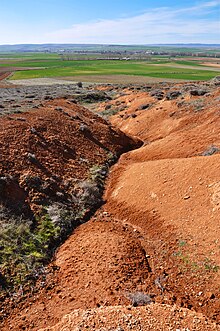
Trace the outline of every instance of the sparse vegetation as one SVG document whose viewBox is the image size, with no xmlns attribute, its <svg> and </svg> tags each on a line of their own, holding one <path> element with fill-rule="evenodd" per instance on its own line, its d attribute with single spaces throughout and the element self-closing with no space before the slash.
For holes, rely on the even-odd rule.
<svg viewBox="0 0 220 331">
<path fill-rule="evenodd" d="M 198 99 L 186 101 L 181 101 L 177 103 L 178 107 L 183 107 L 186 111 L 192 109 L 195 111 L 193 112 L 198 112 L 204 110 L 205 104 L 205 100 L 202 98 L 200 98 Z"/>
<path fill-rule="evenodd" d="M 128 293 L 127 296 L 128 298 L 131 302 L 134 307 L 141 306 L 148 304 L 151 304 L 153 302 L 150 296 L 149 295 L 142 292 L 135 292 L 133 293 Z"/>
<path fill-rule="evenodd" d="M 21 284 L 26 283 L 32 284 L 43 270 L 45 263 L 48 262 L 51 257 L 52 249 L 55 241 L 59 239 L 60 228 L 54 225 L 48 215 L 46 214 L 36 220 L 37 224 L 35 226 L 34 221 L 27 220 L 22 218 L 15 218 L 9 215 L 2 206 L 2 214 L 6 213 L 6 219 L 1 218 L 0 231 L 0 248 L 1 252 L 0 259 L 0 266 L 1 274 L 6 279 L 6 283 L 2 286 L 5 290 L 6 287 L 13 288 Z"/>
<path fill-rule="evenodd" d="M 83 86 L 82 82 L 77 82 L 77 86 L 80 88 L 84 87 Z"/>
<path fill-rule="evenodd" d="M 102 117 L 107 118 L 116 114 L 121 110 L 114 108 L 115 109 L 110 108 L 111 109 L 106 109 L 103 111 L 99 112 L 99 115 L 104 116 Z"/>
<path fill-rule="evenodd" d="M 62 203 L 54 203 L 44 206 L 40 215 L 31 220 L 21 217 L 13 217 L 9 209 L 1 206 L 0 215 L 0 271 L 6 282 L 1 285 L 2 289 L 11 288 L 16 288 L 21 284 L 33 284 L 41 273 L 44 273 L 44 267 L 50 260 L 56 248 L 71 232 L 75 226 L 83 222 L 85 217 L 95 208 L 102 203 L 102 195 L 105 178 L 108 172 L 109 165 L 115 161 L 115 157 L 111 152 L 107 156 L 107 162 L 103 165 L 95 165 L 91 167 L 88 173 L 88 179 L 84 181 L 79 181 L 76 187 L 76 192 L 73 198 L 75 207 L 74 208 Z M 35 189 L 42 190 L 42 182 L 39 176 L 26 176 L 24 179 L 29 190 Z M 0 189 L 6 180 L 2 177 L 0 183 Z M 30 160 L 35 159 L 34 155 L 28 156 Z"/>
<path fill-rule="evenodd" d="M 203 264 L 206 271 L 213 272 L 218 272 L 220 270 L 220 266 L 213 264 L 214 263 L 210 260 L 212 259 L 207 258 L 205 259 Z"/>
<path fill-rule="evenodd" d="M 180 268 L 182 271 L 191 270 L 194 272 L 198 272 L 198 270 L 203 271 L 213 272 L 217 272 L 220 270 L 220 266 L 219 266 L 214 263 L 213 263 L 211 259 L 207 257 L 202 261 L 193 261 L 190 255 L 185 252 L 185 253 L 181 250 L 178 251 L 173 254 L 173 255 L 179 258 L 182 263 L 180 266 Z M 186 245 L 186 242 L 184 241 L 179 241 L 179 247 L 183 247 L 182 248 Z"/>
<path fill-rule="evenodd" d="M 187 241 L 185 240 L 179 240 L 179 247 L 184 247 L 187 243 Z"/>
</svg>

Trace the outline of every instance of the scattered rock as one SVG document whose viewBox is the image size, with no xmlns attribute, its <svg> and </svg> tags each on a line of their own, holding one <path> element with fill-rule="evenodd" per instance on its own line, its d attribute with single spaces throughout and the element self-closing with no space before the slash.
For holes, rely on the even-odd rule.
<svg viewBox="0 0 220 331">
<path fill-rule="evenodd" d="M 152 91 L 151 90 L 150 95 L 154 97 L 158 100 L 162 100 L 164 97 L 164 92 L 162 90 L 158 89 Z"/>
<path fill-rule="evenodd" d="M 211 79 L 210 84 L 210 85 L 219 86 L 220 84 L 220 76 L 216 76 L 215 78 Z"/>
<path fill-rule="evenodd" d="M 76 87 L 82 88 L 83 86 L 82 82 L 78 82 L 76 85 L 78 86 Z"/>
<path fill-rule="evenodd" d="M 194 90 L 190 90 L 190 94 L 193 96 L 202 96 L 206 94 L 207 92 L 208 94 L 208 91 L 204 89 L 192 89 Z"/>
<path fill-rule="evenodd" d="M 138 110 L 144 110 L 149 108 L 150 106 L 150 105 L 148 102 L 147 104 L 143 104 L 140 106 L 139 106 Z"/>
<path fill-rule="evenodd" d="M 205 298 L 211 300 L 211 299 L 215 299 L 215 294 L 211 292 L 206 292 L 204 295 Z"/>
<path fill-rule="evenodd" d="M 107 110 L 111 109 L 112 105 L 111 104 L 107 104 L 105 107 L 105 110 Z"/>
<path fill-rule="evenodd" d="M 133 113 L 129 116 L 132 118 L 136 118 L 137 116 L 137 114 Z"/>
<path fill-rule="evenodd" d="M 210 146 L 210 147 L 200 155 L 205 156 L 210 156 L 219 152 L 220 150 L 217 146 Z"/>
<path fill-rule="evenodd" d="M 166 95 L 166 99 L 168 100 L 172 100 L 177 98 L 183 94 L 179 91 L 170 91 L 172 92 L 168 92 Z"/>
<path fill-rule="evenodd" d="M 102 91 L 93 91 L 95 92 L 90 92 L 83 94 L 76 95 L 75 97 L 78 101 L 91 103 L 94 102 L 109 100 L 112 98 L 106 93 Z"/>
</svg>

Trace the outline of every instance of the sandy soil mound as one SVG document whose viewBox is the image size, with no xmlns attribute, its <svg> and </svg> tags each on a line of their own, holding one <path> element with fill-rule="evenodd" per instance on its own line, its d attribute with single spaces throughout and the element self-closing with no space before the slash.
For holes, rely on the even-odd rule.
<svg viewBox="0 0 220 331">
<path fill-rule="evenodd" d="M 2 330 L 18 330 L 22 329 L 29 330 L 37 330 L 41 327 L 49 325 L 53 325 L 64 315 L 71 312 L 73 309 L 86 308 L 123 304 L 128 304 L 135 299 L 135 295 L 140 292 L 146 293 L 150 276 L 150 270 L 146 256 L 146 253 L 132 227 L 126 226 L 115 220 L 104 212 L 99 214 L 91 221 L 75 230 L 73 234 L 58 251 L 56 255 L 55 270 L 49 283 L 42 284 L 42 289 L 34 299 L 30 297 L 27 303 L 18 304 L 9 322 L 5 322 Z M 151 298 L 147 296 L 143 298 L 151 303 Z M 10 322 L 13 318 L 13 324 Z"/>
<path fill-rule="evenodd" d="M 125 132 L 137 136 L 145 142 L 145 146 L 140 151 L 135 151 L 133 161 L 143 161 L 155 159 L 186 157 L 200 155 L 213 145 L 219 146 L 219 129 L 218 121 L 219 89 L 210 89 L 210 87 L 193 87 L 184 86 L 177 86 L 173 92 L 178 91 L 180 95 L 171 100 L 167 100 L 171 94 L 170 90 L 159 90 L 158 95 L 161 93 L 162 100 L 158 100 L 147 93 L 139 92 L 134 93 L 128 90 L 127 95 L 118 97 L 116 101 L 109 102 L 112 108 L 121 110 L 119 114 L 112 117 L 111 122 L 119 127 Z M 205 93 L 203 96 L 197 96 L 191 95 L 190 93 Z"/>
<path fill-rule="evenodd" d="M 215 155 L 208 157 L 200 157 L 181 159 L 176 159 L 152 161 L 132 164 L 127 166 L 125 171 L 116 167 L 114 173 L 119 173 L 119 178 L 114 178 L 109 186 L 108 195 L 111 190 L 111 201 L 138 211 L 149 212 L 156 214 L 163 219 L 164 223 L 172 225 L 177 232 L 179 238 L 189 238 L 197 248 L 197 255 L 200 246 L 205 256 L 209 257 L 210 250 L 214 249 L 215 252 L 218 248 L 218 239 L 220 235 L 219 211 L 220 205 L 220 185 L 218 172 L 215 170 L 219 168 L 220 155 Z M 220 255 L 212 254 L 216 264 L 220 265 Z"/>
<path fill-rule="evenodd" d="M 154 304 L 146 307 L 135 308 L 131 307 L 123 307 L 119 306 L 87 310 L 88 311 L 77 310 L 70 314 L 63 317 L 62 321 L 55 326 L 39 330 L 40 331 L 72 331 L 85 330 L 98 331 L 96 330 L 108 331 L 112 330 L 119 331 L 127 331 L 131 330 L 136 331 L 145 331 L 150 330 L 160 331 L 175 330 L 216 331 L 220 329 L 217 325 L 206 320 L 206 318 L 188 310 L 175 307 L 170 307 L 166 305 L 159 305 Z"/>
<path fill-rule="evenodd" d="M 215 293 L 215 301 L 200 305 L 206 310 L 212 310 L 212 303 L 216 312 L 219 306 L 219 288 L 220 278 L 219 267 L 220 263 L 219 246 L 220 227 L 219 218 L 219 185 L 218 168 L 220 157 L 216 156 L 184 159 L 175 159 L 143 162 L 115 167 L 114 172 L 115 177 L 111 178 L 107 192 L 108 210 L 121 219 L 126 220 L 139 228 L 147 236 L 148 240 L 153 239 L 169 242 L 169 254 L 172 254 L 173 268 L 177 267 L 181 270 L 181 265 L 177 266 L 182 260 L 182 267 L 194 274 L 195 281 L 189 280 L 183 269 L 181 273 L 181 282 L 185 282 L 185 292 L 195 301 L 200 301 L 210 293 Z M 204 284 L 197 278 L 199 272 Z M 169 239 L 165 235 L 172 234 Z M 151 222 L 147 216 L 150 215 Z M 176 245 L 172 242 L 176 240 Z M 171 279 L 178 282 L 178 276 L 177 280 Z"/>
</svg>

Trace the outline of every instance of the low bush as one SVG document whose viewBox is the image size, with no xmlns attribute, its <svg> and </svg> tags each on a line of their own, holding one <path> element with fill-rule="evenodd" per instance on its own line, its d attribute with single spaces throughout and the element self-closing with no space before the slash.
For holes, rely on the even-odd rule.
<svg viewBox="0 0 220 331">
<path fill-rule="evenodd" d="M 11 288 L 28 281 L 35 280 L 38 276 L 40 271 L 49 260 L 51 256 L 52 252 L 51 248 L 53 247 L 55 241 L 59 238 L 60 228 L 54 225 L 47 214 L 38 219 L 36 226 L 33 221 L 32 221 L 21 218 L 15 218 L 11 217 L 9 221 L 7 213 L 5 219 L 1 218 L 0 225 L 0 266 L 1 274 L 6 279 L 7 287 Z M 5 287 L 5 283 L 3 287 Z"/>
<path fill-rule="evenodd" d="M 45 267 L 52 257 L 56 249 L 71 233 L 74 228 L 86 220 L 101 204 L 105 178 L 108 172 L 109 166 L 116 160 L 116 156 L 109 152 L 105 165 L 95 165 L 89 169 L 86 180 L 76 182 L 71 201 L 66 201 L 58 198 L 57 201 L 50 200 L 48 195 L 47 204 L 43 206 L 40 215 L 29 218 L 24 218 L 24 216 L 15 216 L 14 212 L 10 209 L 0 205 L 0 289 L 9 291 L 18 289 L 20 285 L 26 284 L 32 286 L 36 281 L 40 275 L 45 273 Z M 27 190 L 33 190 L 42 191 L 44 184 L 39 176 L 34 177 L 26 176 L 24 180 Z M 0 177 L 0 189 L 4 187 L 7 177 Z"/>
<path fill-rule="evenodd" d="M 132 293 L 128 293 L 127 296 L 128 298 L 131 302 L 134 307 L 141 306 L 148 304 L 151 304 L 152 302 L 152 300 L 150 296 L 149 295 L 142 292 L 136 292 Z"/>
</svg>

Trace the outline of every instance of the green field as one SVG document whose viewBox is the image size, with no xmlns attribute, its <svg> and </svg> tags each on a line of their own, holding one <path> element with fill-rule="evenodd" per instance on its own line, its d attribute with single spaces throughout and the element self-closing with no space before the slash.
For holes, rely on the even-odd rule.
<svg viewBox="0 0 220 331">
<path fill-rule="evenodd" d="M 53 77 L 67 77 L 99 75 L 126 75 L 143 76 L 161 78 L 191 80 L 208 80 L 218 75 L 220 70 L 209 68 L 205 68 L 196 61 L 179 60 L 166 58 L 151 57 L 149 60 L 129 60 L 131 61 L 122 60 L 62 60 L 58 54 L 30 53 L 22 53 L 20 54 L 0 54 L 0 67 L 16 67 L 22 69 L 22 71 L 17 71 L 9 78 L 14 80 L 23 79 Z"/>
</svg>

